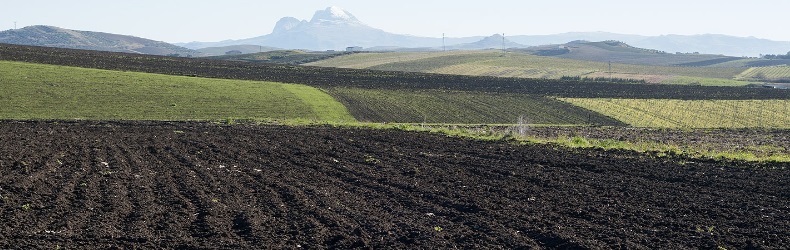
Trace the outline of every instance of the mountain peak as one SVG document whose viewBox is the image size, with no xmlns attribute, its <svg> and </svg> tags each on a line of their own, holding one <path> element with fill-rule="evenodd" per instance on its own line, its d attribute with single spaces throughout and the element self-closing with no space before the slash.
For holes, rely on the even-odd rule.
<svg viewBox="0 0 790 250">
<path fill-rule="evenodd" d="M 334 23 L 342 22 L 347 23 L 361 23 L 354 15 L 347 11 L 341 8 L 336 6 L 332 6 L 327 8 L 323 10 L 316 11 L 316 12 L 310 22 L 313 23 L 331 22 Z"/>
<path fill-rule="evenodd" d="M 303 22 L 293 17 L 284 17 L 279 20 L 276 24 L 274 29 L 272 33 L 280 33 L 285 32 L 292 29 L 296 27 L 302 23 Z"/>
</svg>

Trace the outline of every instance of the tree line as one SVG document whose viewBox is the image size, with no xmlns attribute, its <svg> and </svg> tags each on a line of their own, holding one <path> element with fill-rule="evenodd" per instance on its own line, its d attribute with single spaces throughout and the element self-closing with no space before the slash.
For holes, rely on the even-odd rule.
<svg viewBox="0 0 790 250">
<path fill-rule="evenodd" d="M 767 59 L 790 59 L 790 52 L 789 52 L 785 55 L 775 55 L 771 54 L 763 55 L 762 58 Z"/>
</svg>

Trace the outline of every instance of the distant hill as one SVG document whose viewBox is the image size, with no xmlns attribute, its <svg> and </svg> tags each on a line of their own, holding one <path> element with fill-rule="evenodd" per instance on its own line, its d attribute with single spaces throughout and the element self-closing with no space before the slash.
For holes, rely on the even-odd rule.
<svg viewBox="0 0 790 250">
<path fill-rule="evenodd" d="M 230 45 L 232 46 L 214 47 L 210 47 L 198 49 L 196 50 L 201 53 L 201 56 L 220 56 L 227 55 L 231 52 L 234 51 L 238 52 L 242 54 L 247 54 L 265 52 L 280 50 L 283 50 L 279 48 L 265 46 L 255 45 Z"/>
<path fill-rule="evenodd" d="M 687 53 L 669 53 L 653 49 L 647 49 L 635 47 L 623 42 L 615 41 L 589 42 L 587 41 L 576 41 L 559 45 L 549 45 L 537 46 L 519 50 L 525 52 L 535 55 L 581 60 L 618 63 L 648 65 L 673 66 L 708 66 L 743 59 L 740 57 L 734 57 L 718 55 Z"/>
<path fill-rule="evenodd" d="M 790 41 L 775 41 L 750 37 L 739 37 L 713 34 L 695 35 L 675 35 L 647 36 L 620 34 L 604 32 L 572 32 L 552 35 L 535 35 L 513 36 L 507 37 L 514 42 L 526 45 L 535 46 L 550 44 L 561 44 L 577 40 L 596 41 L 617 40 L 637 47 L 653 49 L 670 53 L 680 52 L 687 53 L 713 54 L 717 55 L 757 57 L 761 54 L 784 54 L 790 51 Z"/>
<path fill-rule="evenodd" d="M 448 46 L 447 49 L 458 50 L 471 50 L 494 49 L 498 49 L 509 48 L 523 48 L 528 46 L 513 42 L 499 34 L 495 34 L 491 36 L 486 37 L 481 40 L 475 42 Z"/>
<path fill-rule="evenodd" d="M 89 31 L 81 31 L 65 29 L 51 26 L 31 26 L 20 29 L 15 29 L 0 32 L 0 43 L 66 48 L 105 51 L 135 53 L 157 55 L 169 55 L 178 54 L 181 56 L 198 56 L 199 52 L 167 43 L 158 41 L 131 36 Z"/>
<path fill-rule="evenodd" d="M 317 61 L 329 59 L 335 57 L 355 53 L 353 52 L 313 52 L 297 50 L 275 50 L 273 51 L 233 55 L 227 55 L 208 57 L 212 59 L 253 62 L 260 63 L 266 63 L 289 64 L 295 65 L 304 64 Z"/>
<path fill-rule="evenodd" d="M 368 53 L 350 54 L 305 64 L 309 66 L 334 67 L 395 71 L 401 71 L 459 75 L 559 79 L 566 77 L 595 78 L 617 78 L 654 83 L 694 85 L 738 86 L 747 85 L 753 83 L 734 79 L 738 75 L 748 69 L 743 67 L 679 66 L 674 64 L 685 61 L 701 62 L 710 58 L 721 59 L 726 57 L 707 55 L 673 55 L 637 48 L 618 42 L 579 42 L 564 45 L 542 46 L 547 50 L 515 49 L 508 49 L 506 54 L 496 50 L 480 51 L 414 52 Z M 538 51 L 544 52 L 552 47 L 564 54 L 535 56 Z M 617 56 L 630 63 L 614 62 L 610 63 L 599 58 L 610 58 L 606 55 Z M 633 63 L 637 61 L 652 62 L 652 65 Z M 586 57 L 589 59 L 571 59 L 571 57 Z M 600 60 L 588 60 L 595 57 Z"/>
</svg>

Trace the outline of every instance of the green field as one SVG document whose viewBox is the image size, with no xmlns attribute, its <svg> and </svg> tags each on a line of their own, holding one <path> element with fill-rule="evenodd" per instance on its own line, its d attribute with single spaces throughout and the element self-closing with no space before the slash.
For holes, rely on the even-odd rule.
<svg viewBox="0 0 790 250">
<path fill-rule="evenodd" d="M 790 79 L 790 66 L 783 66 L 759 67 L 750 68 L 735 77 L 736 79 L 751 80 L 769 80 Z"/>
<path fill-rule="evenodd" d="M 679 100 L 633 99 L 599 99 L 577 98 L 560 98 L 560 100 L 609 116 L 632 126 L 641 127 L 688 128 L 752 128 L 756 127 L 775 128 L 790 128 L 790 100 L 697 100 L 693 101 Z"/>
<path fill-rule="evenodd" d="M 743 81 L 739 80 L 726 79 L 716 78 L 692 77 L 686 76 L 675 76 L 664 79 L 660 82 L 663 84 L 674 84 L 689 85 L 712 86 L 745 86 L 750 84 L 754 84 L 754 82 Z"/>
<path fill-rule="evenodd" d="M 308 86 L 267 82 L 212 79 L 102 70 L 0 61 L 0 82 L 3 90 L 0 94 L 0 119 L 81 119 L 104 120 L 210 120 L 233 119 L 302 119 L 326 121 L 355 121 L 344 106 L 322 91 Z"/>
<path fill-rule="evenodd" d="M 428 91 L 392 90 L 377 90 L 353 88 L 332 88 L 327 91 L 347 106 L 352 114 L 360 121 L 371 122 L 420 123 L 487 124 L 515 124 L 522 115 L 526 119 L 525 123 L 536 124 L 588 124 L 623 125 L 617 121 L 593 112 L 549 98 L 531 95 L 515 94 L 496 94 L 476 92 L 448 91 L 432 90 Z"/>
<path fill-rule="evenodd" d="M 557 58 L 531 55 L 523 53 L 510 53 L 504 54 L 498 51 L 452 51 L 454 52 L 390 53 L 368 53 L 347 55 L 308 64 L 314 66 L 356 68 L 449 74 L 534 78 L 546 78 L 557 79 L 563 76 L 586 76 L 608 72 L 609 63 Z M 632 75 L 640 79 L 644 76 L 683 76 L 703 78 L 731 79 L 743 71 L 743 68 L 689 67 L 656 66 L 612 63 L 612 72 L 616 74 Z"/>
</svg>

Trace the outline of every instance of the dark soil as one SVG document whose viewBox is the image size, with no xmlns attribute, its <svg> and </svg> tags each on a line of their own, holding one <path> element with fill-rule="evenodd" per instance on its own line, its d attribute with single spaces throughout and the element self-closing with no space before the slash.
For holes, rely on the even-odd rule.
<svg viewBox="0 0 790 250">
<path fill-rule="evenodd" d="M 762 129 L 758 128 L 742 129 L 667 129 L 624 127 L 531 127 L 526 131 L 526 135 L 541 138 L 551 138 L 580 136 L 586 138 L 602 140 L 608 139 L 636 143 L 648 143 L 652 142 L 686 148 L 702 149 L 722 152 L 733 151 L 745 151 L 752 152 L 758 155 L 765 156 L 781 153 L 786 154 L 790 151 L 790 129 Z M 499 130 L 509 129 L 513 131 L 513 127 L 500 127 Z"/>
<path fill-rule="evenodd" d="M 786 164 L 755 164 L 654 156 L 632 152 L 557 148 L 547 145 L 515 145 L 505 142 L 487 142 L 445 137 L 441 135 L 398 131 L 321 127 L 299 127 L 133 122 L 26 122 L 0 121 L 0 249 L 12 248 L 69 249 L 102 248 L 386 248 L 467 249 L 568 248 L 610 249 L 614 248 L 705 249 L 787 248 L 790 244 L 790 177 Z"/>
</svg>

